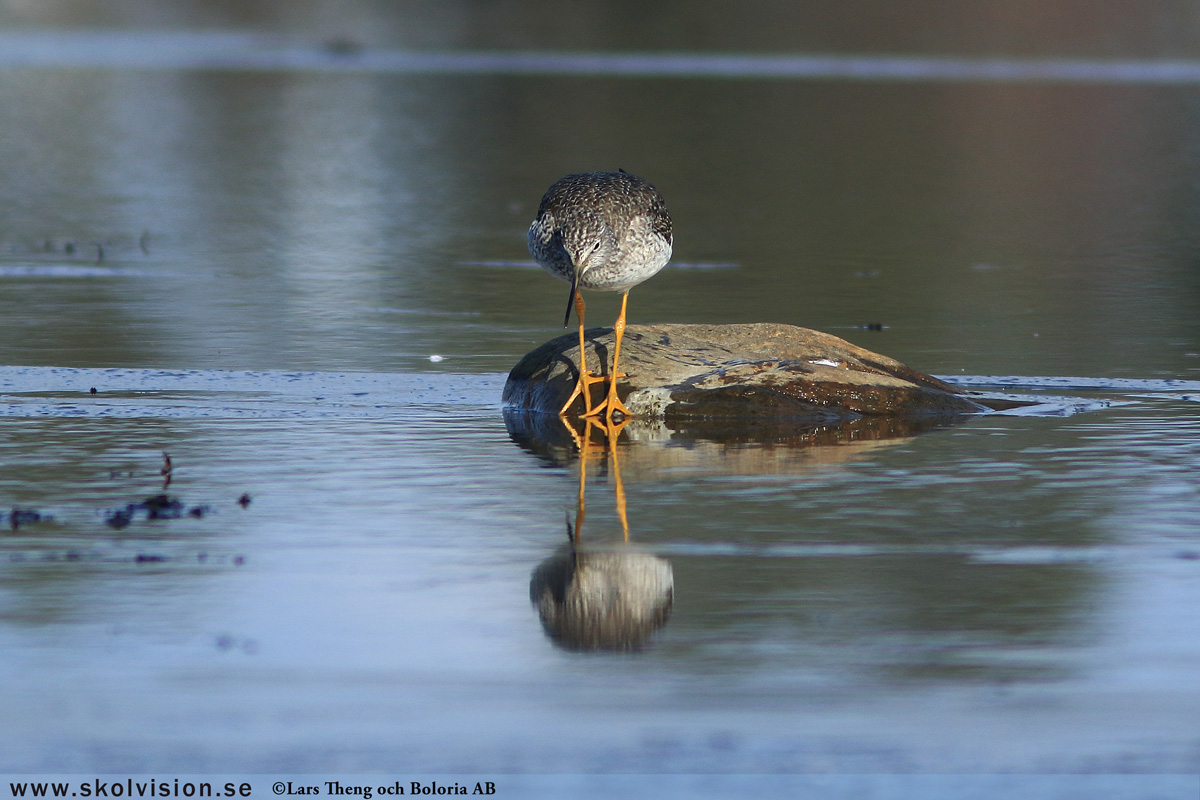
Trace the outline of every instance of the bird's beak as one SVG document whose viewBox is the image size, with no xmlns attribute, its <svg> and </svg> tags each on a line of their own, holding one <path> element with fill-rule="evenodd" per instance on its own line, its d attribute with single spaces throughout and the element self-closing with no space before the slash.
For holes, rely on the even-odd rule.
<svg viewBox="0 0 1200 800">
<path fill-rule="evenodd" d="M 570 293 L 568 298 L 568 302 L 564 319 L 564 328 L 569 327 L 570 315 L 577 291 L 579 275 L 579 270 L 576 268 L 573 272 L 572 277 Z"/>
</svg>

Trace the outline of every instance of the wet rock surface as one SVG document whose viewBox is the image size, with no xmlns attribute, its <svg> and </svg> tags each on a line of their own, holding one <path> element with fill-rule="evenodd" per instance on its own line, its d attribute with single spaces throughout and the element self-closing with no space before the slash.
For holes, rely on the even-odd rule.
<svg viewBox="0 0 1200 800">
<path fill-rule="evenodd" d="M 637 417 L 660 418 L 670 422 L 704 419 L 804 419 L 812 421 L 846 420 L 874 416 L 912 417 L 953 416 L 987 412 L 988 408 L 962 395 L 957 388 L 896 361 L 820 331 L 779 324 L 759 323 L 736 325 L 673 324 L 629 326 L 621 344 L 619 393 L 627 406 Z M 578 335 L 574 332 L 557 338 L 528 353 L 509 373 L 503 396 L 507 408 L 557 414 L 575 386 L 579 367 Z M 610 328 L 586 331 L 586 362 L 595 374 L 608 374 L 614 340 Z M 593 398 L 600 400 L 602 387 L 595 385 Z"/>
</svg>

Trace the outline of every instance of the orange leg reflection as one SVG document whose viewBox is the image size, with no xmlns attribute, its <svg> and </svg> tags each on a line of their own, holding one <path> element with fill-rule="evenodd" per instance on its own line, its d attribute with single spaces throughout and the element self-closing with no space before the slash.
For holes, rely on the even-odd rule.
<svg viewBox="0 0 1200 800">
<path fill-rule="evenodd" d="M 629 542 L 629 530 L 626 508 L 626 500 L 619 465 L 617 442 L 621 431 L 629 421 L 628 417 L 616 423 L 602 417 L 587 417 L 582 420 L 584 424 L 582 431 L 576 429 L 571 421 L 565 416 L 560 416 L 561 421 L 570 433 L 580 453 L 580 475 L 577 499 L 576 517 L 573 535 L 574 541 L 578 545 L 585 514 L 585 491 L 588 459 L 601 455 L 601 448 L 606 446 L 607 455 L 611 460 L 615 486 L 616 509 L 623 530 L 624 540 Z M 595 440 L 599 437 L 603 442 Z"/>
</svg>

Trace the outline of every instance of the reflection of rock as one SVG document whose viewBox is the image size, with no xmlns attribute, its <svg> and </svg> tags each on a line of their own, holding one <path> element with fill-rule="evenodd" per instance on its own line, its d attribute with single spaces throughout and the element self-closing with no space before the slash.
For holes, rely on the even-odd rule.
<svg viewBox="0 0 1200 800">
<path fill-rule="evenodd" d="M 629 326 L 622 341 L 621 368 L 627 375 L 620 385 L 629 392 L 623 401 L 638 417 L 661 418 L 670 423 L 697 420 L 761 420 L 802 419 L 824 423 L 867 416 L 891 417 L 974 414 L 989 410 L 957 393 L 956 388 L 892 360 L 825 333 L 786 325 L 752 324 L 748 325 L 671 325 Z M 556 413 L 575 387 L 579 355 L 576 335 L 568 334 L 550 341 L 525 356 L 511 371 L 503 394 L 506 407 Z M 594 328 L 588 332 L 589 365 L 611 364 L 612 331 Z"/>
<path fill-rule="evenodd" d="M 621 431 L 623 466 L 636 481 L 653 480 L 683 470 L 715 474 L 788 474 L 820 464 L 842 463 L 864 456 L 869 451 L 905 441 L 915 435 L 950 424 L 946 418 L 863 417 L 838 423 L 821 423 L 792 420 L 759 420 L 740 423 L 729 420 L 686 420 L 669 424 L 661 420 L 632 419 Z M 517 445 L 555 464 L 567 465 L 576 458 L 577 442 L 557 416 L 505 408 L 504 417 L 509 435 Z"/>
<path fill-rule="evenodd" d="M 632 650 L 640 648 L 650 635 L 665 624 L 673 603 L 673 574 L 669 562 L 650 554 L 626 548 L 602 551 L 584 551 L 568 546 L 540 564 L 533 573 L 530 585 L 530 600 L 537 606 L 544 629 L 559 645 L 572 650 Z"/>
</svg>

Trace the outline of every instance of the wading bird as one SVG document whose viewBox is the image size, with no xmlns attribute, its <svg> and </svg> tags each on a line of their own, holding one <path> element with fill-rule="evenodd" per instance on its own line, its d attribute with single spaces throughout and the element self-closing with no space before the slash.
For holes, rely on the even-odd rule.
<svg viewBox="0 0 1200 800">
<path fill-rule="evenodd" d="M 563 327 L 567 327 L 573 305 L 579 321 L 580 371 L 575 390 L 559 412 L 565 415 L 578 396 L 583 396 L 585 417 L 601 415 L 612 425 L 614 413 L 632 416 L 617 395 L 618 365 L 621 342 L 625 327 L 627 299 L 630 289 L 657 274 L 668 262 L 672 253 L 672 223 L 662 196 L 649 182 L 623 171 L 597 172 L 568 175 L 552 185 L 542 199 L 536 219 L 527 232 L 530 253 L 543 268 L 572 284 Z M 615 325 L 615 343 L 606 399 L 593 407 L 589 386 L 604 382 L 604 376 L 595 376 L 587 369 L 585 356 L 584 321 L 585 306 L 580 289 L 622 292 L 621 310 Z"/>
</svg>

